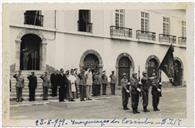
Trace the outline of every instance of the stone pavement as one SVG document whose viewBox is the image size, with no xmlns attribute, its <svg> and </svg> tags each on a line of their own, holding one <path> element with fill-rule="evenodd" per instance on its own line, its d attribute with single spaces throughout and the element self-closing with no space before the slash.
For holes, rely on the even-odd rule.
<svg viewBox="0 0 195 128">
<path fill-rule="evenodd" d="M 185 118 L 186 116 L 186 88 L 184 87 L 182 88 L 164 88 L 163 91 L 163 97 L 161 97 L 159 107 L 161 111 L 159 112 L 155 112 L 152 110 L 151 101 L 151 96 L 150 94 L 149 101 L 149 107 L 148 107 L 151 112 L 147 113 L 142 112 L 142 100 L 140 97 L 139 108 L 140 114 L 133 114 L 131 108 L 131 103 L 129 99 L 129 105 L 130 110 L 126 111 L 122 110 L 122 104 L 121 100 L 120 91 L 114 96 L 109 95 L 107 96 L 102 96 L 93 98 L 93 100 L 89 101 L 82 102 L 78 100 L 74 102 L 66 102 L 60 103 L 56 100 L 42 101 L 37 101 L 33 103 L 29 103 L 28 100 L 21 104 L 12 104 L 10 110 L 10 118 L 13 120 L 37 119 L 43 118 L 52 119 L 61 118 L 70 119 L 74 118 L 75 119 L 80 119 L 85 118 L 83 119 L 98 118 L 121 118 L 125 117 L 130 118 L 146 118 L 144 117 L 155 118 L 167 117 L 178 118 Z"/>
</svg>

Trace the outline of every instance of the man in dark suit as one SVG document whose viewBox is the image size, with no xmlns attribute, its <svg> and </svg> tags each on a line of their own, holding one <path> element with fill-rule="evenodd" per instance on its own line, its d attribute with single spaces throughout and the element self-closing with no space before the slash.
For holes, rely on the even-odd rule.
<svg viewBox="0 0 195 128">
<path fill-rule="evenodd" d="M 58 75 L 59 85 L 60 86 L 59 91 L 59 102 L 64 102 L 65 95 L 67 92 L 68 79 L 67 78 L 65 74 L 64 75 L 64 70 L 62 69 L 60 69 L 60 74 Z"/>
<path fill-rule="evenodd" d="M 57 69 L 55 72 L 51 74 L 50 78 L 51 82 L 52 95 L 53 97 L 57 96 L 57 90 L 58 82 L 58 78 Z"/>
<path fill-rule="evenodd" d="M 37 77 L 36 77 L 34 72 L 32 72 L 31 75 L 30 74 L 27 78 L 29 81 L 29 101 L 35 101 L 35 91 L 37 87 Z"/>
</svg>

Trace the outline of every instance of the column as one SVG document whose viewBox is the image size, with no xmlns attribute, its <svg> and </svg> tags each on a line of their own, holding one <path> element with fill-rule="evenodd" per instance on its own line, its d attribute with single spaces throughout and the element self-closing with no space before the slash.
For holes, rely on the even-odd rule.
<svg viewBox="0 0 195 128">
<path fill-rule="evenodd" d="M 16 61 L 15 67 L 15 71 L 21 70 L 20 69 L 20 51 L 21 53 L 20 49 L 21 45 L 21 40 L 15 40 L 16 44 L 16 56 L 15 60 L 16 58 L 15 63 Z"/>
<path fill-rule="evenodd" d="M 47 44 L 46 39 L 43 39 L 42 42 L 42 55 L 40 63 L 41 61 L 41 70 L 45 71 L 46 69 L 46 48 Z"/>
</svg>

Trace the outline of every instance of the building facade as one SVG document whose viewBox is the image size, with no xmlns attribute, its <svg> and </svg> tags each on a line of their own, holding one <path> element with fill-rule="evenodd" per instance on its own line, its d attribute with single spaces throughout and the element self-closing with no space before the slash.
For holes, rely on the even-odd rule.
<svg viewBox="0 0 195 128">
<path fill-rule="evenodd" d="M 117 79 L 121 78 L 122 73 L 126 72 L 130 77 L 133 72 L 137 72 L 148 71 L 149 76 L 154 72 L 160 74 L 162 81 L 168 81 L 167 77 L 164 73 L 160 73 L 157 69 L 171 43 L 174 47 L 175 67 L 175 82 L 179 85 L 186 81 L 187 72 L 186 71 L 187 67 L 186 58 L 186 25 L 185 10 L 131 10 L 118 9 L 114 10 L 46 10 L 23 10 L 13 12 L 10 16 L 10 46 L 11 51 L 10 54 L 11 73 L 19 70 L 23 70 L 27 72 L 36 71 L 51 71 L 55 69 L 63 68 L 66 70 L 73 68 L 90 68 L 101 71 L 106 70 L 108 76 L 112 70 L 116 71 Z"/>
</svg>

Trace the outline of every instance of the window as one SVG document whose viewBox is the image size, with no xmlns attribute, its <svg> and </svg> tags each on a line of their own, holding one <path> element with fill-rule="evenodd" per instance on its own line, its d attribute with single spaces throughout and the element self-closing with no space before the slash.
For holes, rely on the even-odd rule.
<svg viewBox="0 0 195 128">
<path fill-rule="evenodd" d="M 163 34 L 168 35 L 170 34 L 170 18 L 168 17 L 163 17 Z"/>
<path fill-rule="evenodd" d="M 141 31 L 149 31 L 149 13 L 143 12 L 141 12 Z"/>
<path fill-rule="evenodd" d="M 125 10 L 123 9 L 118 9 L 120 10 L 115 10 L 115 26 L 118 27 L 125 27 Z"/>
<path fill-rule="evenodd" d="M 182 37 L 186 37 L 186 22 L 184 21 L 181 22 L 182 26 Z"/>
<path fill-rule="evenodd" d="M 40 10 L 28 10 L 30 11 L 26 11 L 24 14 L 24 24 L 28 24 L 32 25 L 43 26 L 43 15 L 42 15 Z"/>
<path fill-rule="evenodd" d="M 91 14 L 90 10 L 79 10 L 79 14 L 78 27 L 78 31 L 88 32 L 92 32 L 92 27 L 91 18 Z"/>
</svg>

